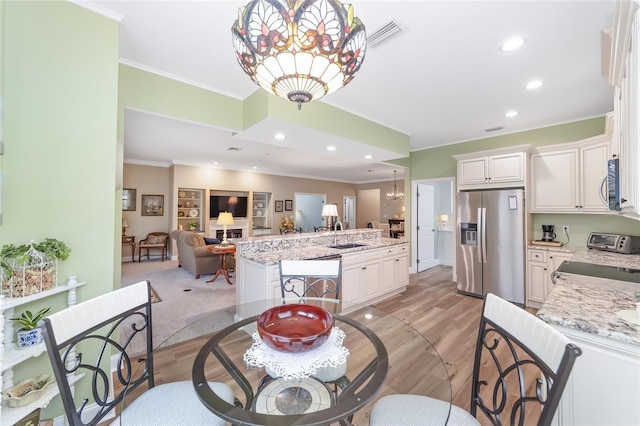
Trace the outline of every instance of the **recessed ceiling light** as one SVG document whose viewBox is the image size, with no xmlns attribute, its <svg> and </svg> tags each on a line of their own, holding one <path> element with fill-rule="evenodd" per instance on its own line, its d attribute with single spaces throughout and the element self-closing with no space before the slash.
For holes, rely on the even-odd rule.
<svg viewBox="0 0 640 426">
<path fill-rule="evenodd" d="M 329 151 L 335 151 L 336 149 L 336 147 L 332 145 L 331 145 L 326 148 L 328 152 Z"/>
<path fill-rule="evenodd" d="M 526 89 L 531 90 L 538 88 L 542 86 L 542 81 L 538 80 L 532 80 L 526 85 Z"/>
<path fill-rule="evenodd" d="M 505 113 L 505 117 L 510 118 L 514 117 L 518 115 L 518 112 L 514 110 L 510 110 L 512 111 L 508 111 Z"/>
<path fill-rule="evenodd" d="M 219 162 L 215 161 L 212 163 L 215 165 L 219 165 Z"/>
<path fill-rule="evenodd" d="M 282 133 L 276 133 L 274 136 L 275 139 L 278 140 L 284 140 L 286 137 L 286 135 Z"/>
<path fill-rule="evenodd" d="M 504 51 L 511 51 L 517 49 L 522 46 L 525 42 L 524 38 L 518 37 L 514 37 L 509 39 L 502 45 L 501 49 Z"/>
<path fill-rule="evenodd" d="M 368 160 L 371 159 L 372 159 L 372 155 L 368 154 L 363 157 Z"/>
<path fill-rule="evenodd" d="M 253 169 L 256 170 L 259 168 L 257 166 L 253 166 Z"/>
</svg>

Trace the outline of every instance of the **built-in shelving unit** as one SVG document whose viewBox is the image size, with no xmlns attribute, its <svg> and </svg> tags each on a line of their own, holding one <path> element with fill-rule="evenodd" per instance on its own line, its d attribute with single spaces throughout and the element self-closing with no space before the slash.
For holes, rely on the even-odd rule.
<svg viewBox="0 0 640 426">
<path fill-rule="evenodd" d="M 14 385 L 13 374 L 13 367 L 31 358 L 40 356 L 46 350 L 44 342 L 26 349 L 18 349 L 14 341 L 15 335 L 13 322 L 7 319 L 19 315 L 14 312 L 16 307 L 41 300 L 59 293 L 67 292 L 67 306 L 75 305 L 77 300 L 76 289 L 87 282 L 76 282 L 72 284 L 59 285 L 43 292 L 20 298 L 7 298 L 0 295 L 0 324 L 4 323 L 4 339 L 0 341 L 0 370 L 2 374 L 0 378 L 0 387 L 3 392 Z M 44 391 L 42 396 L 34 402 L 23 407 L 8 407 L 6 402 L 1 404 L 0 415 L 2 419 L 2 425 L 12 425 L 37 408 L 45 407 L 59 392 L 57 386 L 51 385 Z M 78 375 L 69 380 L 75 382 L 83 376 Z M 40 375 L 34 372 L 34 377 Z"/>
<path fill-rule="evenodd" d="M 267 234 L 271 234 L 271 225 L 269 219 L 269 206 L 271 195 L 270 193 L 260 192 L 254 192 L 252 199 L 252 225 L 253 235 Z"/>
<path fill-rule="evenodd" d="M 203 217 L 205 210 L 203 200 L 203 189 L 182 188 L 178 188 L 177 217 L 179 226 L 182 225 L 182 229 L 187 230 L 203 231 Z M 191 229 L 189 224 L 193 222 L 197 222 L 197 229 Z"/>
</svg>

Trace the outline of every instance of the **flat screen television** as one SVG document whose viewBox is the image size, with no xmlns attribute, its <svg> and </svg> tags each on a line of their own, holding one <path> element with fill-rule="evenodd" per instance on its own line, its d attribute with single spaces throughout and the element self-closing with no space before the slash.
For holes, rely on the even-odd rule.
<svg viewBox="0 0 640 426">
<path fill-rule="evenodd" d="M 231 212 L 234 217 L 247 217 L 248 201 L 248 196 L 215 195 L 210 195 L 210 218 L 217 218 L 220 212 Z"/>
</svg>

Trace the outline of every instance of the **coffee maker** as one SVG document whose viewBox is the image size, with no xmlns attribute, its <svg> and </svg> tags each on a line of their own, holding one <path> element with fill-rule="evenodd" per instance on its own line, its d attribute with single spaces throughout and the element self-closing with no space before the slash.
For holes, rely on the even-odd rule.
<svg viewBox="0 0 640 426">
<path fill-rule="evenodd" d="M 549 242 L 553 242 L 556 237 L 556 234 L 552 231 L 554 231 L 554 225 L 542 225 L 543 232 L 542 241 Z"/>
</svg>

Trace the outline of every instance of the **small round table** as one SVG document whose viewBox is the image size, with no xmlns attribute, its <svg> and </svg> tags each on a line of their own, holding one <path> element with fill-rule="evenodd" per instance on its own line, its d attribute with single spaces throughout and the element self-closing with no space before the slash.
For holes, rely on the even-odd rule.
<svg viewBox="0 0 640 426">
<path fill-rule="evenodd" d="M 214 277 L 210 280 L 205 282 L 209 283 L 214 282 L 221 274 L 225 277 L 228 284 L 232 286 L 232 282 L 230 280 L 229 272 L 226 265 L 227 260 L 226 255 L 236 253 L 236 249 L 235 245 L 224 245 L 220 244 L 218 245 L 211 245 L 207 247 L 208 251 L 220 255 L 220 262 L 219 267 Z"/>
</svg>

